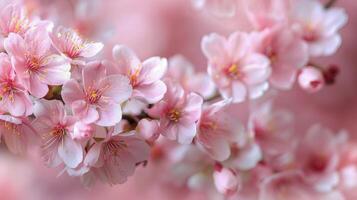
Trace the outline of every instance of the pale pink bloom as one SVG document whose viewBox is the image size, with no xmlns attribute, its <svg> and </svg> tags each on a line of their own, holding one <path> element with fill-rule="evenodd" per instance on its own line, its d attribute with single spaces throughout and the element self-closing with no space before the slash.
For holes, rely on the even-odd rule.
<svg viewBox="0 0 357 200">
<path fill-rule="evenodd" d="M 176 140 L 182 144 L 190 144 L 195 136 L 197 132 L 197 125 L 201 115 L 201 109 L 203 101 L 202 97 L 194 93 L 185 93 L 182 87 L 178 84 L 167 81 L 168 89 L 163 99 L 148 110 L 148 114 L 152 117 L 160 119 L 160 133 L 168 138 L 172 140 Z"/>
<path fill-rule="evenodd" d="M 166 76 L 172 80 L 178 81 L 186 91 L 195 92 L 199 94 L 204 98 L 208 98 L 212 97 L 215 93 L 215 87 L 214 83 L 209 76 L 205 73 L 196 73 L 194 70 L 194 66 L 184 57 L 180 55 L 176 55 L 169 59 L 169 67 L 168 72 Z"/>
<path fill-rule="evenodd" d="M 65 56 L 70 59 L 72 64 L 79 65 L 85 65 L 85 59 L 93 57 L 99 53 L 103 49 L 104 45 L 99 42 L 88 42 L 84 40 L 80 37 L 78 33 L 73 30 L 62 27 L 57 27 L 54 32 L 50 33 L 50 37 L 52 41 L 53 46 L 55 47 L 57 51 Z"/>
<path fill-rule="evenodd" d="M 232 17 L 236 14 L 236 10 L 237 2 L 236 0 L 192 0 L 193 4 L 197 9 L 201 9 L 205 8 L 209 11 L 211 12 L 218 17 L 226 17 L 224 18 Z"/>
<path fill-rule="evenodd" d="M 238 192 L 238 190 L 240 186 L 240 179 L 237 174 L 236 172 L 231 169 L 223 167 L 222 165 L 217 163 L 214 170 L 213 175 L 214 184 L 216 188 L 218 191 L 226 196 L 231 196 Z"/>
<path fill-rule="evenodd" d="M 92 137 L 94 133 L 95 129 L 93 124 L 86 124 L 80 121 L 75 123 L 73 128 L 72 137 L 75 140 L 82 141 L 86 141 L 92 138 Z"/>
<path fill-rule="evenodd" d="M 33 110 L 32 102 L 26 90 L 19 81 L 11 65 L 11 61 L 7 54 L 3 53 L 0 53 L 0 100 L 0 108 L 7 111 L 14 116 L 27 116 L 32 114 Z"/>
<path fill-rule="evenodd" d="M 249 1 L 245 1 L 246 13 L 252 24 L 255 29 L 260 30 L 273 27 L 278 24 L 282 24 L 287 22 L 288 18 L 288 13 L 290 6 L 290 1 L 274 0 L 247 0 Z"/>
<path fill-rule="evenodd" d="M 295 2 L 292 7 L 291 16 L 293 25 L 293 29 L 308 43 L 310 56 L 328 56 L 334 54 L 341 44 L 341 37 L 338 32 L 347 22 L 348 17 L 345 11 L 341 8 L 337 8 L 333 7 L 328 9 L 325 9 L 322 3 L 317 0 L 303 0 Z"/>
<path fill-rule="evenodd" d="M 28 91 L 34 96 L 38 98 L 44 97 L 48 91 L 48 85 L 61 85 L 70 78 L 70 64 L 61 56 L 51 53 L 51 44 L 46 27 L 39 26 L 39 27 L 28 30 L 23 39 L 19 34 L 10 33 L 9 37 L 5 39 L 4 44 L 5 49 L 11 57 L 13 66 L 18 77 Z"/>
<path fill-rule="evenodd" d="M 340 191 L 335 190 L 328 192 L 317 192 L 313 190 L 307 185 L 304 184 L 303 179 L 303 175 L 296 171 L 285 171 L 287 172 L 278 173 L 272 176 L 266 178 L 261 184 L 261 188 L 259 196 L 259 200 L 275 200 L 279 199 L 288 200 L 346 200 L 343 196 Z"/>
<path fill-rule="evenodd" d="M 83 70 L 82 75 L 83 84 L 79 84 L 76 80 L 70 80 L 65 83 L 62 90 L 62 95 L 64 102 L 72 108 L 74 115 L 78 117 L 82 122 L 87 124 L 94 123 L 101 126 L 113 126 L 121 120 L 122 115 L 121 104 L 129 98 L 132 92 L 132 89 L 129 82 L 129 79 L 121 75 L 111 75 L 107 74 L 106 66 L 98 61 L 94 61 L 87 64 Z"/>
<path fill-rule="evenodd" d="M 115 60 L 114 71 L 121 74 L 128 76 L 131 84 L 133 88 L 133 92 L 131 97 L 145 102 L 150 104 L 155 103 L 162 99 L 166 91 L 166 86 L 163 81 L 160 80 L 164 75 L 167 69 L 167 59 L 158 57 L 153 57 L 141 62 L 134 52 L 130 49 L 124 46 L 116 45 L 113 49 L 113 56 Z"/>
<path fill-rule="evenodd" d="M 3 139 L 9 150 L 11 152 L 15 154 L 25 154 L 28 146 L 28 144 L 35 136 L 35 134 L 32 127 L 29 122 L 26 118 L 22 118 L 14 117 L 10 115 L 6 115 L 2 114 L 0 116 L 0 135 Z"/>
<path fill-rule="evenodd" d="M 298 82 L 301 88 L 311 93 L 316 92 L 322 89 L 325 84 L 325 82 L 323 74 L 320 69 L 315 68 L 317 67 L 312 67 L 308 66 L 308 67 L 303 68 L 300 73 L 298 78 Z"/>
<path fill-rule="evenodd" d="M 257 165 L 263 158 L 263 153 L 260 147 L 256 142 L 248 141 L 247 143 L 242 146 L 236 145 L 237 146 L 232 146 L 232 153 L 231 158 L 229 161 L 230 164 L 236 168 L 240 169 L 241 170 L 248 170 L 252 169 L 257 166 Z"/>
<path fill-rule="evenodd" d="M 196 137 L 196 141 L 198 145 L 214 159 L 218 161 L 223 161 L 229 158 L 231 151 L 231 143 L 235 142 L 241 139 L 242 134 L 244 134 L 244 128 L 240 122 L 236 119 L 226 113 L 224 109 L 230 104 L 230 100 L 224 100 L 205 107 L 204 107 L 200 119 L 198 132 Z"/>
<path fill-rule="evenodd" d="M 86 185 L 91 185 L 98 179 L 105 183 L 112 185 L 125 183 L 128 177 L 133 175 L 137 165 L 146 161 L 149 157 L 150 150 L 149 145 L 145 143 L 146 142 L 135 135 L 135 131 L 127 132 L 121 128 L 111 128 L 105 140 L 93 144 L 90 148 L 85 158 L 84 162 L 85 166 L 89 168 L 89 171 L 83 175 L 82 180 Z"/>
<path fill-rule="evenodd" d="M 249 96 L 250 100 L 259 97 L 267 90 L 269 86 L 268 81 L 271 71 L 268 58 L 251 50 L 251 35 L 239 32 L 231 34 L 228 39 L 216 34 L 211 34 L 204 37 L 201 44 L 202 50 L 208 60 L 208 72 L 209 74 L 216 84 L 220 92 L 224 98 L 232 98 L 234 103 L 242 102 Z"/>
<path fill-rule="evenodd" d="M 160 121 L 147 119 L 146 118 L 139 121 L 137 127 L 136 126 L 136 131 L 141 137 L 150 142 L 153 142 L 158 139 L 159 135 L 160 135 L 159 130 L 159 122 Z"/>
<path fill-rule="evenodd" d="M 339 135 L 334 135 L 331 131 L 318 125 L 315 125 L 310 128 L 298 147 L 297 158 L 296 162 L 300 166 L 302 171 L 304 175 L 304 181 L 312 186 L 315 190 L 324 192 L 332 190 L 333 188 L 337 186 L 339 179 L 337 169 L 339 162 L 339 154 L 341 151 L 341 141 L 338 136 Z"/>
<path fill-rule="evenodd" d="M 9 4 L 1 9 L 0 14 L 0 47 L 2 50 L 3 46 L 3 40 L 11 33 L 15 33 L 19 34 L 23 36 L 28 29 L 30 28 L 31 24 L 30 20 L 27 15 L 25 8 L 18 4 Z"/>
<path fill-rule="evenodd" d="M 260 145 L 262 150 L 265 163 L 271 167 L 275 169 L 280 169 L 286 167 L 291 164 L 293 158 L 293 154 L 297 144 L 297 138 L 294 133 L 294 118 L 293 114 L 285 110 L 275 110 L 272 100 L 255 107 L 249 119 L 249 129 L 253 132 L 255 141 Z"/>
<path fill-rule="evenodd" d="M 65 108 L 62 102 L 55 100 L 47 101 L 49 100 L 38 100 L 35 104 L 34 110 L 34 114 L 36 118 L 32 124 L 35 129 L 42 139 L 42 149 L 43 157 L 47 165 L 51 167 L 55 167 L 63 163 L 68 167 L 73 168 L 77 167 L 81 163 L 83 159 L 83 150 L 81 144 L 73 140 L 71 136 L 71 132 L 73 131 L 73 126 L 76 120 L 74 117 L 67 115 Z"/>
<path fill-rule="evenodd" d="M 308 54 L 308 48 L 305 42 L 298 37 L 287 27 L 278 25 L 255 34 L 256 38 L 254 40 L 256 43 L 256 50 L 270 59 L 270 64 L 272 71 L 271 75 L 270 80 L 271 85 L 277 88 L 282 89 L 291 89 L 296 79 L 297 74 L 299 69 L 307 64 L 309 55 Z"/>
</svg>

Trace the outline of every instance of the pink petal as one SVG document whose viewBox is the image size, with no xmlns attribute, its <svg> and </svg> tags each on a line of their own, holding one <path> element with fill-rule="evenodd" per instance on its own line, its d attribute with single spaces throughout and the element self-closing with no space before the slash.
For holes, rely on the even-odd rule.
<svg viewBox="0 0 357 200">
<path fill-rule="evenodd" d="M 204 36 L 201 43 L 201 48 L 203 52 L 207 59 L 211 61 L 216 59 L 217 58 L 223 58 L 227 57 L 226 53 L 225 46 L 226 41 L 225 38 L 217 34 L 214 33 L 207 36 Z"/>
<path fill-rule="evenodd" d="M 95 166 L 95 165 L 97 162 L 99 158 L 101 150 L 101 144 L 99 143 L 97 143 L 93 145 L 88 152 L 84 160 L 84 164 L 90 166 Z"/>
<path fill-rule="evenodd" d="M 139 121 L 139 122 L 136 129 L 137 133 L 146 140 L 153 142 L 159 137 L 159 126 L 158 121 L 155 120 L 143 119 Z"/>
<path fill-rule="evenodd" d="M 113 58 L 114 58 L 118 68 L 127 72 L 131 72 L 131 69 L 135 69 L 141 65 L 141 62 L 133 51 L 127 47 L 122 45 L 115 45 L 113 49 Z"/>
<path fill-rule="evenodd" d="M 142 67 L 140 74 L 139 79 L 140 84 L 150 84 L 155 82 L 159 80 L 163 77 L 166 72 L 167 68 L 167 60 L 163 58 L 155 57 L 153 57 L 148 59 L 143 62 Z"/>
<path fill-rule="evenodd" d="M 122 118 L 122 112 L 120 104 L 112 103 L 113 104 L 108 104 L 104 106 L 101 106 L 99 110 L 98 108 L 99 118 L 97 122 L 96 120 L 96 124 L 100 126 L 113 126 L 119 122 Z"/>
<path fill-rule="evenodd" d="M 232 84 L 232 100 L 234 103 L 238 103 L 243 102 L 246 98 L 247 94 L 247 90 L 245 85 L 238 81 L 234 81 Z"/>
<path fill-rule="evenodd" d="M 196 135 L 197 131 L 197 124 L 193 123 L 192 124 L 184 125 L 178 125 L 177 140 L 180 144 L 191 144 L 193 140 L 193 139 Z"/>
<path fill-rule="evenodd" d="M 167 90 L 167 88 L 164 82 L 160 81 L 156 81 L 156 82 L 146 85 L 141 85 L 135 88 L 133 92 L 133 98 L 136 98 L 144 101 L 150 104 L 155 103 L 162 99 L 164 96 Z"/>
<path fill-rule="evenodd" d="M 83 150 L 81 145 L 75 142 L 69 137 L 67 137 L 69 136 L 65 137 L 62 144 L 60 145 L 58 149 L 58 153 L 61 158 L 65 164 L 67 166 L 71 168 L 75 168 L 82 162 L 83 158 Z"/>
<path fill-rule="evenodd" d="M 87 44 L 86 44 L 84 48 L 81 51 L 80 56 L 87 58 L 94 57 L 96 55 L 103 49 L 104 45 L 101 43 L 89 43 Z"/>
<path fill-rule="evenodd" d="M 79 101 L 76 101 L 71 104 L 74 115 L 79 118 L 83 122 L 88 124 L 93 123 L 99 119 L 99 114 L 97 110 L 92 106 L 88 105 L 85 101 L 81 100 L 77 100 Z"/>
<path fill-rule="evenodd" d="M 44 79 L 47 84 L 52 85 L 61 85 L 70 79 L 71 75 L 70 71 L 71 67 L 71 66 L 68 60 L 61 56 L 57 55 L 53 55 L 47 58 L 49 63 L 46 63 L 44 71 Z"/>
<path fill-rule="evenodd" d="M 42 98 L 43 97 L 47 94 L 49 90 L 48 85 L 42 82 L 39 76 L 33 75 L 34 76 L 30 76 L 28 88 L 29 92 L 34 96 L 38 98 Z"/>
<path fill-rule="evenodd" d="M 84 92 L 82 88 L 78 82 L 72 79 L 71 79 L 64 84 L 61 92 L 61 95 L 63 99 L 66 104 L 70 105 L 74 102 L 78 100 L 84 100 L 85 96 Z"/>
<path fill-rule="evenodd" d="M 132 89 L 129 79 L 125 76 L 119 75 L 112 75 L 105 77 L 99 84 L 99 88 L 105 88 L 103 95 L 105 97 L 109 97 L 113 99 L 116 103 L 121 103 L 129 99 L 130 95 L 131 97 Z"/>
<path fill-rule="evenodd" d="M 247 34 L 242 32 L 235 32 L 229 36 L 227 46 L 228 46 L 227 49 L 228 49 L 230 54 L 230 58 L 234 61 L 236 61 L 242 58 L 249 50 L 249 39 Z"/>
<path fill-rule="evenodd" d="M 24 57 L 26 50 L 25 46 L 25 42 L 23 38 L 19 35 L 18 34 L 10 33 L 8 37 L 4 40 L 4 47 L 6 51 L 9 55 L 14 56 L 18 58 L 20 58 Z"/>
<path fill-rule="evenodd" d="M 86 89 L 91 87 L 92 88 L 98 88 L 97 86 L 100 81 L 106 77 L 106 69 L 104 65 L 99 61 L 92 61 L 94 62 L 86 63 L 88 64 L 84 67 L 82 72 L 83 76 L 83 84 Z"/>
<path fill-rule="evenodd" d="M 310 55 L 315 57 L 320 56 L 329 56 L 335 53 L 340 46 L 342 42 L 342 40 L 340 35 L 338 35 L 336 34 L 326 38 L 323 38 L 315 42 L 311 43 L 309 43 L 309 51 Z"/>
</svg>

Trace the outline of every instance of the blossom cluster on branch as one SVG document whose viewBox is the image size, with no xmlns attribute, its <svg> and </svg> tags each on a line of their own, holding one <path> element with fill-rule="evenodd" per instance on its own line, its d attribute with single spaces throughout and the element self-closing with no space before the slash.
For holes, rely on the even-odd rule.
<svg viewBox="0 0 357 200">
<path fill-rule="evenodd" d="M 235 17 L 236 7 L 243 6 L 253 28 L 250 32 L 236 31 L 227 37 L 214 33 L 202 37 L 201 48 L 207 60 L 207 73 L 196 72 L 193 65 L 183 56 L 177 55 L 170 58 L 152 57 L 141 61 L 133 50 L 123 45 L 113 46 L 111 60 L 98 58 L 98 54 L 104 47 L 104 43 L 88 41 L 74 30 L 56 25 L 52 22 L 29 14 L 25 5 L 11 3 L 0 10 L 0 136 L 10 151 L 15 154 L 25 154 L 29 145 L 40 146 L 44 163 L 50 167 L 60 167 L 71 176 L 78 176 L 87 187 L 93 185 L 97 180 L 112 185 L 125 183 L 138 166 L 164 161 L 175 170 L 167 173 L 167 177 L 185 184 L 191 189 L 201 188 L 216 192 L 225 198 L 235 198 L 253 195 L 262 200 L 275 199 L 289 195 L 289 189 L 303 191 L 297 199 L 344 199 L 341 193 L 348 181 L 349 166 L 355 161 L 341 163 L 340 158 L 345 155 L 348 134 L 343 131 L 335 133 L 319 125 L 313 125 L 304 135 L 293 132 L 294 119 L 290 111 L 275 109 L 271 91 L 283 92 L 298 84 L 302 90 L 312 93 L 334 83 L 339 70 L 336 65 L 322 66 L 315 63 L 315 59 L 333 55 L 341 45 L 339 30 L 347 23 L 347 15 L 343 9 L 331 6 L 325 7 L 321 2 L 314 0 L 256 0 L 243 2 L 232 0 L 203 0 L 194 2 L 196 6 L 222 17 Z M 228 111 L 233 105 L 248 101 L 252 107 L 247 126 Z"/>
</svg>

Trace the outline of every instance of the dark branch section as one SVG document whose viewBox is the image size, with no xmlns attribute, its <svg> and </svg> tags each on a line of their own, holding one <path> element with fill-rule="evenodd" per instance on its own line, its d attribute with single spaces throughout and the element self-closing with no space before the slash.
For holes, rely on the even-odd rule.
<svg viewBox="0 0 357 200">
<path fill-rule="evenodd" d="M 338 0 L 330 0 L 325 4 L 325 8 L 328 9 L 332 7 L 337 1 Z"/>
</svg>

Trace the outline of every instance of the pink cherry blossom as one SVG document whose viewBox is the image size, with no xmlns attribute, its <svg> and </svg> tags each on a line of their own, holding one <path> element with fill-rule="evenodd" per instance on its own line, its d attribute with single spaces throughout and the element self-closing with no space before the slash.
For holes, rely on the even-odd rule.
<svg viewBox="0 0 357 200">
<path fill-rule="evenodd" d="M 11 115 L 16 116 L 27 116 L 33 113 L 32 102 L 26 90 L 19 81 L 15 74 L 15 72 L 12 68 L 10 59 L 6 53 L 0 53 L 0 98 L 1 96 L 0 105 L 1 109 L 8 111 Z"/>
<path fill-rule="evenodd" d="M 149 156 L 149 146 L 145 142 L 135 135 L 135 132 L 124 132 L 126 130 L 111 128 L 106 139 L 100 142 L 97 142 L 91 146 L 85 158 L 84 162 L 87 167 L 89 167 L 89 172 L 83 175 L 84 184 L 91 185 L 98 179 L 105 183 L 112 185 L 117 184 L 121 184 L 125 182 L 129 176 L 133 175 L 137 165 L 147 160 Z"/>
<path fill-rule="evenodd" d="M 167 61 L 165 58 L 155 57 L 150 58 L 142 62 L 141 62 L 132 50 L 124 46 L 116 45 L 113 49 L 113 56 L 115 60 L 115 64 L 113 70 L 120 74 L 127 75 L 133 88 L 132 98 L 149 103 L 155 103 L 162 99 L 166 91 L 166 86 L 163 81 L 159 80 L 164 77 L 167 67 Z"/>
<path fill-rule="evenodd" d="M 64 55 L 71 60 L 72 64 L 78 64 L 83 65 L 84 59 L 93 57 L 99 53 L 103 49 L 103 44 L 99 42 L 87 42 L 80 37 L 78 33 L 73 30 L 62 27 L 57 27 L 55 31 L 50 34 L 53 46 L 57 49 L 58 52 Z"/>
<path fill-rule="evenodd" d="M 1 114 L 0 117 L 0 135 L 3 139 L 6 145 L 11 152 L 15 154 L 22 154 L 26 153 L 27 148 L 29 144 L 29 142 L 33 141 L 33 137 L 35 137 L 35 133 L 29 121 L 25 118 L 21 117 L 21 118 L 8 115 Z"/>
<path fill-rule="evenodd" d="M 316 57 L 317 56 L 328 56 L 334 54 L 341 44 L 341 37 L 338 32 L 347 22 L 347 16 L 343 8 L 333 8 L 325 9 L 323 5 L 319 1 L 315 0 L 301 0 L 292 5 L 291 18 L 293 25 L 293 29 L 307 42 L 310 56 Z"/>
<path fill-rule="evenodd" d="M 206 99 L 212 97 L 215 93 L 215 87 L 214 83 L 208 75 L 204 73 L 195 73 L 193 65 L 184 57 L 180 55 L 176 55 L 169 59 L 169 67 L 167 77 L 173 80 L 178 81 L 185 90 L 191 92 L 195 92 L 199 94 Z"/>
<path fill-rule="evenodd" d="M 181 86 L 177 84 L 168 81 L 167 83 L 168 89 L 163 99 L 152 107 L 147 113 L 152 117 L 160 119 L 160 130 L 161 134 L 172 140 L 176 140 L 182 144 L 190 144 L 195 136 L 197 132 L 197 125 L 201 115 L 201 109 L 203 101 L 202 97 L 194 93 L 190 93 L 186 94 Z"/>
<path fill-rule="evenodd" d="M 259 145 L 255 142 L 253 141 L 249 141 L 247 138 L 247 142 L 243 145 L 237 145 L 232 147 L 232 157 L 230 161 L 231 165 L 235 166 L 237 169 L 244 170 L 250 170 L 257 166 L 258 163 L 263 159 L 263 155 L 262 150 Z"/>
<path fill-rule="evenodd" d="M 312 187 L 318 191 L 323 192 L 329 191 L 336 187 L 339 181 L 339 177 L 337 171 L 339 160 L 339 154 L 341 151 L 341 147 L 343 140 L 338 138 L 338 134 L 334 135 L 329 129 L 324 128 L 319 125 L 313 125 L 308 131 L 298 148 L 297 156 L 299 165 L 300 165 L 304 175 L 304 179 L 307 183 L 312 185 Z"/>
<path fill-rule="evenodd" d="M 268 81 L 271 71 L 268 58 L 260 54 L 253 52 L 250 47 L 251 36 L 247 34 L 239 32 L 232 33 L 228 39 L 216 34 L 211 34 L 204 37 L 201 44 L 203 53 L 204 53 L 208 60 L 208 72 L 209 74 L 215 82 L 220 92 L 224 98 L 232 98 L 234 103 L 242 102 L 249 96 L 250 100 L 259 97 L 268 89 Z"/>
<path fill-rule="evenodd" d="M 227 196 L 230 196 L 234 194 L 238 191 L 240 185 L 240 181 L 238 176 L 237 176 L 236 172 L 231 169 L 226 168 L 224 167 L 220 164 L 216 164 L 215 169 L 213 173 L 213 177 L 215 186 L 218 191 L 223 194 Z"/>
<path fill-rule="evenodd" d="M 199 124 L 199 128 L 196 139 L 197 144 L 201 147 L 214 159 L 218 161 L 223 161 L 229 158 L 231 151 L 230 143 L 236 142 L 242 138 L 242 134 L 244 134 L 244 129 L 241 123 L 237 120 L 226 114 L 224 110 L 229 104 L 231 100 L 224 100 L 205 107 L 203 109 L 201 117 Z"/>
<path fill-rule="evenodd" d="M 74 80 L 70 80 L 65 83 L 62 90 L 62 95 L 64 102 L 72 108 L 74 114 L 83 122 L 87 124 L 94 123 L 101 126 L 113 126 L 121 120 L 122 115 L 121 104 L 129 98 L 132 92 L 132 89 L 129 83 L 129 79 L 121 75 L 111 75 L 107 74 L 106 66 L 98 61 L 94 61 L 87 64 L 83 70 L 82 77 L 84 82 L 81 84 Z"/>
<path fill-rule="evenodd" d="M 257 51 L 270 59 L 270 63 L 272 71 L 270 79 L 270 83 L 275 87 L 281 89 L 291 89 L 296 79 L 297 74 L 299 69 L 307 64 L 308 60 L 308 49 L 306 43 L 301 39 L 294 34 L 288 27 L 282 26 L 275 26 L 274 28 L 267 29 L 262 32 L 256 34 L 257 36 L 256 40 L 257 44 Z"/>
<path fill-rule="evenodd" d="M 298 82 L 301 88 L 311 93 L 316 92 L 322 89 L 322 88 L 325 84 L 323 73 L 318 69 L 316 67 L 312 67 L 308 66 L 308 67 L 303 68 L 298 78 Z"/>
<path fill-rule="evenodd" d="M 86 141 L 92 138 L 95 131 L 95 128 L 93 124 L 86 124 L 80 121 L 74 124 L 73 129 L 72 135 L 71 135 L 74 140 L 81 141 Z"/>
<path fill-rule="evenodd" d="M 34 96 L 40 98 L 45 96 L 49 90 L 47 85 L 61 85 L 70 78 L 70 64 L 61 56 L 51 53 L 51 43 L 48 36 L 47 27 L 45 26 L 39 26 L 39 27 L 28 30 L 23 39 L 19 34 L 10 33 L 9 37 L 5 39 L 4 44 L 5 49 L 11 57 L 12 63 L 18 77 L 28 91 Z"/>
<path fill-rule="evenodd" d="M 150 142 L 154 142 L 159 136 L 160 135 L 159 130 L 159 123 L 157 120 L 143 119 L 139 121 L 137 126 L 136 131 L 138 134 L 139 135 L 145 139 Z"/>
<path fill-rule="evenodd" d="M 83 159 L 83 150 L 81 144 L 74 141 L 71 137 L 71 133 L 73 130 L 73 126 L 75 122 L 75 118 L 67 115 L 63 103 L 57 100 L 48 101 L 46 100 L 40 100 L 36 101 L 34 109 L 34 114 L 36 118 L 33 122 L 33 126 L 42 139 L 42 145 L 43 157 L 48 166 L 55 167 L 62 163 L 64 163 L 67 167 L 74 168 L 78 166 Z"/>
</svg>

